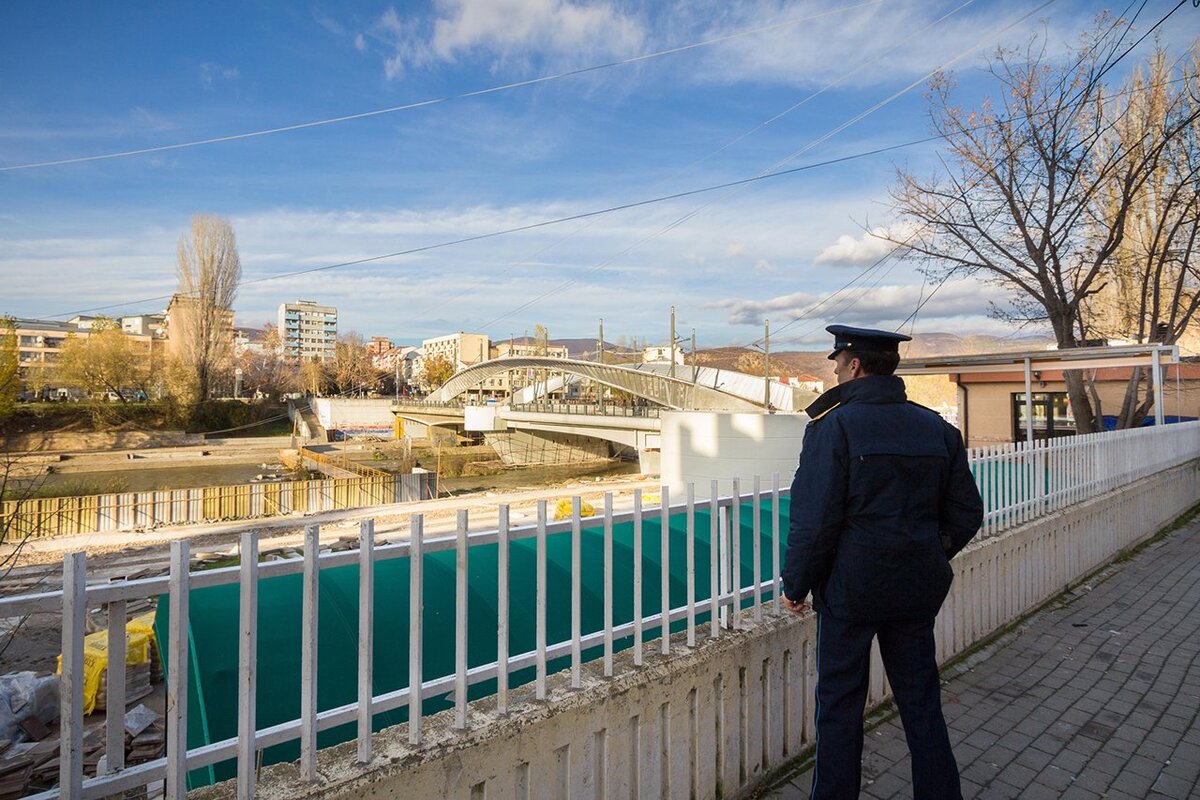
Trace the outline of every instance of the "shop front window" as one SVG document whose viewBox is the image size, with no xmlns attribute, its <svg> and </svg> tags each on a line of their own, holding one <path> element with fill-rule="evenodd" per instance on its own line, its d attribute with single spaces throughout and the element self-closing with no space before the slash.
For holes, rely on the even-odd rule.
<svg viewBox="0 0 1200 800">
<path fill-rule="evenodd" d="M 1040 392 L 1032 394 L 1032 426 L 1034 439 L 1046 439 L 1074 435 L 1076 429 L 1067 394 L 1063 392 Z M 1025 394 L 1021 392 L 1013 392 L 1012 399 L 1013 441 L 1023 441 L 1026 437 L 1026 405 Z"/>
</svg>

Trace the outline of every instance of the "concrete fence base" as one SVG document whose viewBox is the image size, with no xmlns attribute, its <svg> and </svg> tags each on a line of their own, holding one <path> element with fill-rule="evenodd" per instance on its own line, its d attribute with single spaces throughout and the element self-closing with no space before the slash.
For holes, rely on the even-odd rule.
<svg viewBox="0 0 1200 800">
<path fill-rule="evenodd" d="M 698 630 L 697 647 L 688 651 L 681 635 L 672 640 L 673 656 L 659 657 L 657 644 L 646 644 L 646 665 L 635 667 L 629 650 L 616 656 L 614 679 L 603 678 L 600 661 L 585 665 L 584 689 L 570 691 L 565 673 L 552 677 L 547 701 L 534 700 L 531 685 L 512 693 L 508 717 L 499 718 L 491 701 L 472 702 L 467 730 L 455 731 L 453 711 L 426 718 L 424 744 L 408 747 L 405 725 L 375 734 L 373 762 L 357 765 L 353 743 L 319 753 L 320 784 L 301 783 L 294 765 L 267 767 L 259 782 L 259 798 L 307 798 L 424 797 L 499 800 L 537 798 L 743 798 L 761 787 L 768 775 L 805 753 L 813 741 L 816 619 L 774 615 L 767 606 L 760 621 L 745 613 L 743 629 L 710 640 L 707 626 Z M 1200 462 L 1192 462 L 1131 484 L 1104 497 L 1040 519 L 969 548 L 955 560 L 956 581 L 938 622 L 939 656 L 943 661 L 967 650 L 1177 518 L 1200 499 Z M 868 704 L 886 701 L 889 690 L 875 650 Z M 235 794 L 232 782 L 192 793 L 201 798 L 232 798 Z"/>
</svg>

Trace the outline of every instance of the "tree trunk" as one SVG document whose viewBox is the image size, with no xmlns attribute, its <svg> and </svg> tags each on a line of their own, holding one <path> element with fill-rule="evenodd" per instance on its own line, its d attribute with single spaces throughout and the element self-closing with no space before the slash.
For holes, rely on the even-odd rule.
<svg viewBox="0 0 1200 800">
<path fill-rule="evenodd" d="M 1080 435 L 1101 431 L 1088 394 L 1082 372 L 1078 370 L 1065 370 L 1064 379 L 1066 383 L 1068 398 L 1075 421 L 1076 431 Z"/>
</svg>

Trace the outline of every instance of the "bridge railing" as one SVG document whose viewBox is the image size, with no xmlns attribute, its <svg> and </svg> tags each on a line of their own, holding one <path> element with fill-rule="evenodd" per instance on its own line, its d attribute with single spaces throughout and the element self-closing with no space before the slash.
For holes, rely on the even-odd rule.
<svg viewBox="0 0 1200 800">
<path fill-rule="evenodd" d="M 461 409 L 465 403 L 459 400 L 437 401 L 422 399 L 402 399 L 392 402 L 392 408 L 416 407 L 437 408 L 448 408 Z"/>
<path fill-rule="evenodd" d="M 690 484 L 681 503 L 663 488 L 660 502 L 635 492 L 632 510 L 616 512 L 609 493 L 599 516 L 586 518 L 580 497 L 571 499 L 569 519 L 552 522 L 545 501 L 538 503 L 536 523 L 512 526 L 508 506 L 499 506 L 497 528 L 470 533 L 467 511 L 459 511 L 455 534 L 426 537 L 422 515 L 413 515 L 409 540 L 377 545 L 372 519 L 361 523 L 358 551 L 321 553 L 318 526 L 307 526 L 302 558 L 259 563 L 256 533 L 242 533 L 240 566 L 192 573 L 188 541 L 172 542 L 168 576 L 88 585 L 85 553 L 65 556 L 62 590 L 0 599 L 0 617 L 18 617 L 37 612 L 62 612 L 60 785 L 35 797 L 99 798 L 165 779 L 167 798 L 185 797 L 188 771 L 235 760 L 239 797 L 252 797 L 262 750 L 298 739 L 302 777 L 316 779 L 317 733 L 353 724 L 359 762 L 371 760 L 373 717 L 399 708 L 407 711 L 409 742 L 421 744 L 424 703 L 452 692 L 456 727 L 467 727 L 470 687 L 493 682 L 497 712 L 505 714 L 515 673 L 532 668 L 535 695 L 545 698 L 548 666 L 558 659 L 569 665 L 571 686 L 579 687 L 585 651 L 603 660 L 603 675 L 612 676 L 614 649 L 628 643 L 638 666 L 649 636 L 671 625 L 692 645 L 700 637 L 719 637 L 737 628 L 743 614 L 761 618 L 765 609 L 778 610 L 780 561 L 788 526 L 782 502 L 789 494 L 776 474 L 766 490 L 756 477 L 748 494 L 735 482 L 731 495 L 719 496 L 715 482 L 701 498 Z M 987 506 L 985 537 L 1105 493 L 1125 483 L 1194 460 L 1200 453 L 1200 422 L 1039 443 L 972 450 L 969 457 Z M 83 739 L 84 639 L 88 609 L 107 605 L 109 652 L 120 652 L 126 633 L 125 605 L 131 600 L 166 595 L 169 621 L 167 641 L 160 646 L 167 663 L 167 755 L 127 768 L 124 763 L 124 680 L 119 662 L 108 680 L 106 774 L 85 778 Z M 237 736 L 188 748 L 190 659 L 195 653 L 187 622 L 192 592 L 222 585 L 238 585 Z M 299 716 L 264 728 L 256 724 L 259 623 L 281 624 L 258 618 L 258 589 L 264 579 L 286 575 L 301 575 L 301 639 Z M 358 566 L 357 698 L 334 708 L 317 707 L 320 573 L 349 565 Z M 393 559 L 407 559 L 408 630 L 387 630 L 388 637 L 407 641 L 409 678 L 406 686 L 375 694 L 376 566 Z M 495 620 L 495 661 L 470 664 L 468 623 L 480 610 L 468 601 L 468 580 L 475 547 L 495 547 L 495 594 L 484 621 Z M 453 625 L 438 615 L 436 631 L 426 631 L 426 602 L 435 588 L 423 579 L 427 554 L 454 553 Z M 584 524 L 590 553 L 599 548 L 603 624 L 591 631 L 583 628 Z M 534 594 L 534 648 L 512 653 L 510 634 L 522 618 L 509 614 L 513 590 Z M 547 569 L 549 537 L 569 539 L 569 597 L 554 598 Z M 431 677 L 423 644 L 430 634 L 453 654 L 454 670 Z M 531 548 L 535 564 L 533 581 L 509 584 L 514 545 Z M 630 527 L 628 566 L 633 573 L 616 582 L 615 528 Z M 569 634 L 551 641 L 548 610 L 569 607 Z M 656 650 L 671 653 L 671 637 L 657 635 Z M 669 529 L 674 518 L 682 537 L 652 533 Z M 682 560 L 683 590 L 671 568 Z M 658 607 L 643 608 L 647 587 Z M 633 610 L 627 621 L 618 620 L 617 607 Z"/>
<path fill-rule="evenodd" d="M 641 418 L 657 418 L 661 416 L 662 408 L 657 406 L 632 406 L 607 403 L 601 405 L 594 402 L 578 403 L 555 403 L 533 402 L 522 404 L 514 404 L 508 407 L 515 412 L 554 413 L 560 414 Z"/>
</svg>

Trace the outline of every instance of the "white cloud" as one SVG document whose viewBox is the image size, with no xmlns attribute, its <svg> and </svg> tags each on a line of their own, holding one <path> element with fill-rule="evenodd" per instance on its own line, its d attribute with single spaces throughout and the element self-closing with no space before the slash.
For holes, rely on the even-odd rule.
<svg viewBox="0 0 1200 800">
<path fill-rule="evenodd" d="M 213 88 L 215 84 L 219 79 L 227 81 L 231 81 L 239 78 L 239 69 L 235 66 L 224 66 L 220 64 L 212 62 L 207 62 L 200 65 L 200 79 L 206 88 Z"/>
<path fill-rule="evenodd" d="M 708 211 L 682 227 L 670 227 L 689 206 L 683 203 L 644 207 L 610 215 L 294 277 L 276 277 L 291 272 L 349 262 L 569 216 L 604 205 L 604 197 L 554 203 L 342 210 L 277 208 L 233 216 L 244 273 L 245 283 L 234 306 L 239 319 L 254 324 L 270 319 L 279 303 L 307 296 L 337 304 L 348 329 L 399 336 L 440 334 L 439 320 L 462 318 L 455 330 L 498 318 L 570 280 L 571 286 L 507 317 L 487 333 L 504 336 L 541 322 L 560 335 L 588 335 L 599 316 L 616 332 L 665 340 L 666 310 L 671 304 L 692 321 L 706 346 L 728 343 L 754 315 L 750 306 L 710 305 L 713 298 L 783 295 L 801 287 L 814 298 L 844 282 L 839 272 L 812 267 L 813 256 L 851 212 L 862 205 L 862 197 L 835 197 L 818 188 L 791 187 L 785 192 L 766 191 Z M 127 304 L 113 313 L 159 309 L 163 302 L 134 302 L 174 291 L 175 244 L 182 230 L 177 219 L 157 228 L 100 215 L 89 221 L 91 230 L 41 239 L 0 230 L 0 274 L 37 274 L 40 280 L 12 287 L 0 312 L 36 316 L 113 303 Z M 898 285 L 915 278 L 898 266 L 889 280 Z M 772 320 L 786 318 L 784 310 L 769 312 Z"/>
<path fill-rule="evenodd" d="M 647 34 L 644 22 L 607 1 L 585 2 L 578 0 L 438 0 L 432 21 L 399 14 L 394 7 L 383 12 L 371 32 L 389 47 L 383 63 L 387 79 L 402 77 L 408 70 L 436 63 L 450 63 L 469 56 L 491 59 L 494 69 L 503 64 L 541 60 L 556 65 L 584 65 L 602 59 L 635 54 L 643 47 Z"/>
<path fill-rule="evenodd" d="M 819 2 L 781 3 L 776 0 L 749 0 L 734 4 L 710 0 L 675 4 L 675 26 L 677 31 L 703 31 L 702 40 L 741 31 L 778 25 L 757 35 L 736 38 L 705 50 L 693 78 L 706 82 L 725 84 L 746 80 L 762 80 L 797 85 L 814 85 L 837 79 L 848 86 L 866 86 L 919 76 L 982 42 L 984 43 L 954 67 L 963 68 L 980 64 L 1000 44 L 1022 43 L 1031 31 L 1043 31 L 1043 18 L 1035 14 L 999 37 L 995 33 L 1036 6 L 1032 0 L 1009 4 L 969 7 L 948 16 L 957 6 L 923 0 L 892 0 L 880 3 L 839 3 L 835 9 Z M 1051 58 L 1086 24 L 1087 11 L 1060 14 L 1046 24 Z"/>
<path fill-rule="evenodd" d="M 354 47 L 360 52 L 365 52 L 367 48 L 366 40 L 361 32 L 354 37 Z"/>
<path fill-rule="evenodd" d="M 840 235 L 834 243 L 826 247 L 816 256 L 814 263 L 842 266 L 865 266 L 876 261 L 896 249 L 895 239 L 904 240 L 912 229 L 910 225 L 899 224 L 887 227 L 878 227 L 865 231 L 859 239 L 849 235 Z"/>
<path fill-rule="evenodd" d="M 920 303 L 917 318 L 917 330 L 976 332 L 997 330 L 1005 326 L 988 318 L 989 301 L 1002 305 L 1009 297 L 1005 291 L 974 279 L 947 281 L 941 285 L 921 283 L 855 287 L 836 293 L 799 292 L 782 295 L 765 300 L 729 299 L 711 305 L 727 311 L 729 324 L 739 325 L 761 325 L 763 318 L 769 318 L 781 327 L 784 320 L 790 322 L 790 338 L 802 341 L 831 322 L 882 328 L 895 327 L 909 318 Z"/>
</svg>

